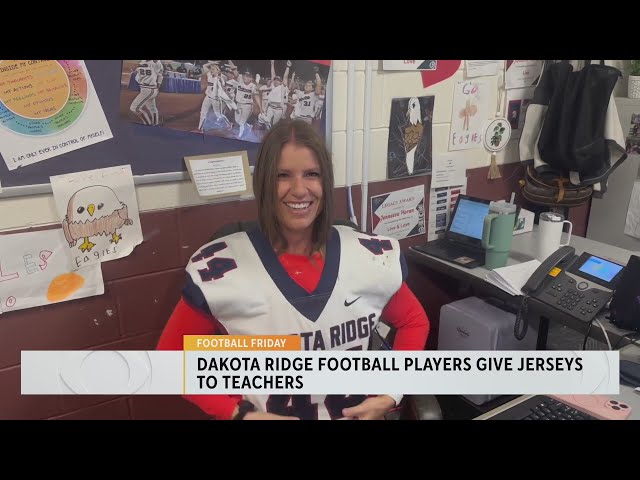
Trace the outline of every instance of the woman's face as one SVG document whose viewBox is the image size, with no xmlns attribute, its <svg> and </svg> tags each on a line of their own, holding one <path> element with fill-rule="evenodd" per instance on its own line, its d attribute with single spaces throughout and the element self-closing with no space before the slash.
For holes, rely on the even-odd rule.
<svg viewBox="0 0 640 480">
<path fill-rule="evenodd" d="M 308 230 L 312 232 L 314 221 L 321 211 L 323 191 L 320 166 L 313 151 L 307 147 L 290 143 L 283 146 L 278 164 L 277 179 L 277 202 L 276 215 L 285 235 L 289 233 L 300 233 Z"/>
</svg>

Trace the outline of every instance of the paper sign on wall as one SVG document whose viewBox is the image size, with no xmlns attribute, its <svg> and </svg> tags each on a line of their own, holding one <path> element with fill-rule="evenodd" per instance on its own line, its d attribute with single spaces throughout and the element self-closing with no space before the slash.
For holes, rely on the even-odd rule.
<svg viewBox="0 0 640 480">
<path fill-rule="evenodd" d="M 218 154 L 184 157 L 191 178 L 201 198 L 213 198 L 250 193 L 251 189 L 251 178 L 247 151 Z"/>
<path fill-rule="evenodd" d="M 379 234 L 399 239 L 405 238 L 426 233 L 425 232 L 424 190 L 424 185 L 417 186 L 371 197 L 371 217 L 372 233 Z"/>
<path fill-rule="evenodd" d="M 383 70 L 395 71 L 412 70 L 436 70 L 438 62 L 438 60 L 383 60 Z"/>
<path fill-rule="evenodd" d="M 438 187 L 442 187 L 460 185 L 466 181 L 466 170 L 467 160 L 463 153 L 436 153 L 433 157 L 433 166 L 431 182 L 431 189 Z"/>
<path fill-rule="evenodd" d="M 501 65 L 501 60 L 465 60 L 466 68 L 466 73 L 469 78 L 473 77 L 484 76 L 493 76 L 497 74 L 499 66 Z"/>
<path fill-rule="evenodd" d="M 451 214 L 456 204 L 459 195 L 466 193 L 467 180 L 465 176 L 464 182 L 460 185 L 434 188 L 430 190 L 428 230 L 428 235 L 427 240 L 431 241 L 438 238 L 441 238 L 444 234 L 450 219 Z"/>
<path fill-rule="evenodd" d="M 61 229 L 0 235 L 0 310 L 5 312 L 103 294 L 104 286 L 100 264 L 92 265 L 79 269 L 75 269 L 68 254 L 67 242 Z"/>
<path fill-rule="evenodd" d="M 84 62 L 80 60 L 1 60 L 0 65 L 0 126 L 0 150 L 9 170 L 28 165 L 112 138 L 112 133 Z"/>
<path fill-rule="evenodd" d="M 478 148 L 482 146 L 483 134 L 489 114 L 489 106 L 488 101 L 489 89 L 486 82 L 472 80 L 456 83 L 451 120 L 449 147 L 449 151 Z"/>
<path fill-rule="evenodd" d="M 534 86 L 537 84 L 539 77 L 542 72 L 543 64 L 543 60 L 506 60 L 505 83 L 505 89 L 520 88 Z"/>
<path fill-rule="evenodd" d="M 51 177 L 51 183 L 58 214 L 61 219 L 63 230 L 74 268 L 116 259 L 128 256 L 143 239 L 135 190 L 130 165 L 120 166 L 62 175 Z"/>
</svg>

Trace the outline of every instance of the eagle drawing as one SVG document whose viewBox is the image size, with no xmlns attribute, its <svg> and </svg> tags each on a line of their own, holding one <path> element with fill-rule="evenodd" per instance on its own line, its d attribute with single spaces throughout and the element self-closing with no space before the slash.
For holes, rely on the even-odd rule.
<svg viewBox="0 0 640 480">
<path fill-rule="evenodd" d="M 408 122 L 407 126 L 405 127 L 404 138 L 405 151 L 406 153 L 405 159 L 408 172 L 411 176 L 413 174 L 415 159 L 415 154 L 419 143 L 423 133 L 423 128 L 420 102 L 417 97 L 412 97 L 409 101 L 406 115 Z"/>
<path fill-rule="evenodd" d="M 65 237 L 71 247 L 75 246 L 78 239 L 84 239 L 83 243 L 78 247 L 82 252 L 89 251 L 96 245 L 89 241 L 90 237 L 98 235 L 111 235 L 110 242 L 116 244 L 122 239 L 122 235 L 117 233 L 117 229 L 121 228 L 125 225 L 132 225 L 133 221 L 129 218 L 127 205 L 119 200 L 115 193 L 111 188 L 99 185 L 94 185 L 79 190 L 70 197 L 67 208 L 67 213 L 62 221 L 62 225 Z"/>
</svg>

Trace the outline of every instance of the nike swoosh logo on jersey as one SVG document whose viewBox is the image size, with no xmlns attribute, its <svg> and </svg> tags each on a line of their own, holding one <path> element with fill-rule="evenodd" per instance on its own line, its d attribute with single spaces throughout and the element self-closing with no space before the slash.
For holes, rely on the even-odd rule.
<svg viewBox="0 0 640 480">
<path fill-rule="evenodd" d="M 349 302 L 346 300 L 345 299 L 344 306 L 347 307 L 351 305 L 357 301 L 357 300 L 361 298 L 362 297 L 357 297 L 356 299 L 350 302 Z"/>
</svg>

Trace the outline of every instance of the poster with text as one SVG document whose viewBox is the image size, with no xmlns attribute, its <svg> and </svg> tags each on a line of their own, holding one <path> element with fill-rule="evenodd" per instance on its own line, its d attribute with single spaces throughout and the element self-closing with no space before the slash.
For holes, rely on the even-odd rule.
<svg viewBox="0 0 640 480">
<path fill-rule="evenodd" d="M 128 256 L 143 239 L 135 190 L 130 165 L 121 166 L 62 175 L 51 177 L 51 183 L 58 214 L 60 218 L 69 254 L 72 259 L 72 267 L 77 269 L 87 265 L 113 260 Z"/>
<path fill-rule="evenodd" d="M 490 114 L 488 98 L 489 94 L 488 84 L 482 81 L 472 80 L 457 82 L 454 92 L 449 144 L 449 151 L 481 148 L 485 126 Z"/>
<path fill-rule="evenodd" d="M 421 97 L 401 98 L 393 99 L 390 114 L 387 165 L 387 178 L 391 179 L 430 173 L 432 168 L 432 124 L 433 120 L 434 96 L 425 96 Z"/>
<path fill-rule="evenodd" d="M 425 233 L 424 185 L 417 186 L 380 195 L 371 197 L 371 224 L 373 233 L 400 239 L 419 235 Z"/>
<path fill-rule="evenodd" d="M 9 170 L 29 165 L 112 138 L 112 133 L 86 67 L 83 60 L 1 60 L 0 65 L 0 152 Z"/>
<path fill-rule="evenodd" d="M 72 267 L 64 234 L 61 229 L 0 235 L 0 311 L 6 312 L 104 294 L 104 288 L 101 265 L 92 265 L 78 269 Z"/>
<path fill-rule="evenodd" d="M 383 70 L 391 71 L 422 70 L 436 70 L 437 68 L 438 60 L 383 60 Z"/>
<path fill-rule="evenodd" d="M 331 100 L 326 98 L 326 87 L 330 70 L 330 60 L 123 60 L 121 76 L 120 103 L 120 115 L 129 121 L 152 126 L 160 126 L 185 131 L 256 143 L 261 142 L 265 134 L 282 118 L 298 118 L 310 124 L 324 137 L 326 130 L 326 104 Z"/>
<path fill-rule="evenodd" d="M 543 60 L 506 60 L 505 81 L 505 89 L 520 88 L 535 86 L 537 84 L 543 68 Z"/>
<path fill-rule="evenodd" d="M 466 184 L 467 180 L 466 177 L 461 185 L 435 188 L 430 190 L 428 229 L 428 233 L 427 241 L 431 241 L 442 237 L 445 232 L 455 205 L 460 194 L 466 194 Z"/>
</svg>

